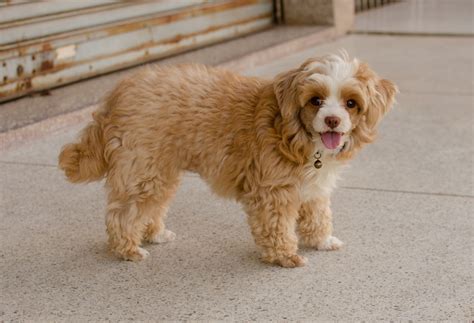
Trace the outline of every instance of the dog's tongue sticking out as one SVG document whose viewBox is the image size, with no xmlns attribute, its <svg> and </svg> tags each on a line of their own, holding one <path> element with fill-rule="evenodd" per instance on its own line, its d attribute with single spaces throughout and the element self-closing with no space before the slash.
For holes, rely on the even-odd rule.
<svg viewBox="0 0 474 323">
<path fill-rule="evenodd" d="M 326 148 L 331 149 L 335 149 L 339 146 L 341 138 L 341 134 L 337 132 L 324 132 L 326 133 L 321 133 L 321 137 L 322 141 Z"/>
</svg>

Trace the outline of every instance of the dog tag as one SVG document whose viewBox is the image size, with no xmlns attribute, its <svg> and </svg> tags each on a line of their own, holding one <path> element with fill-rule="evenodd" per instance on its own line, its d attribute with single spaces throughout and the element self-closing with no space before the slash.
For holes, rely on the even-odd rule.
<svg viewBox="0 0 474 323">
<path fill-rule="evenodd" d="M 317 151 L 314 155 L 313 157 L 316 159 L 314 163 L 315 164 L 313 164 L 316 169 L 320 169 L 322 167 L 322 163 L 320 159 L 322 156 L 322 155 L 320 151 Z"/>
<path fill-rule="evenodd" d="M 322 162 L 320 160 L 316 160 L 314 163 L 314 167 L 317 169 L 320 169 L 322 166 Z"/>
</svg>

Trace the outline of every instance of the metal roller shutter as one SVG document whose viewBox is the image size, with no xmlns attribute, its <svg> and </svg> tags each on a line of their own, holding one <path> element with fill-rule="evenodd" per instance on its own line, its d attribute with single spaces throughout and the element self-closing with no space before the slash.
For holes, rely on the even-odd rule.
<svg viewBox="0 0 474 323">
<path fill-rule="evenodd" d="M 103 73 L 152 60 L 194 48 L 267 28 L 272 24 L 273 0 L 228 0 L 212 1 L 198 0 L 122 1 L 82 0 L 78 1 L 43 2 L 29 1 L 0 2 L 0 101 L 75 81 Z"/>
</svg>

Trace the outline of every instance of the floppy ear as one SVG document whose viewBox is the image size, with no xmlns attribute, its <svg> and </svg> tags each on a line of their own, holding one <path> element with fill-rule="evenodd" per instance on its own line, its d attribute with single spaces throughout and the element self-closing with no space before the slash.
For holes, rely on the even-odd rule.
<svg viewBox="0 0 474 323">
<path fill-rule="evenodd" d="M 370 127 L 375 128 L 381 119 L 392 107 L 395 99 L 395 95 L 398 91 L 398 89 L 394 83 L 390 81 L 385 79 L 380 79 L 375 86 L 375 94 L 372 100 L 372 109 L 369 109 L 369 112 L 367 116 L 367 121 Z"/>
<path fill-rule="evenodd" d="M 282 137 L 278 147 L 281 153 L 288 159 L 296 163 L 301 164 L 305 162 L 307 157 L 311 152 L 310 141 L 301 124 L 299 116 L 300 110 L 298 99 L 298 75 L 301 71 L 301 67 L 275 76 L 273 87 L 278 106 L 281 116 L 281 122 L 278 131 Z"/>
<path fill-rule="evenodd" d="M 278 105 L 283 118 L 286 119 L 291 118 L 293 113 L 293 106 L 297 100 L 297 84 L 296 77 L 300 71 L 300 67 L 296 69 L 293 69 L 287 72 L 281 73 L 275 77 L 273 86 Z"/>
<path fill-rule="evenodd" d="M 359 124 L 354 131 L 355 139 L 358 144 L 369 143 L 375 139 L 377 132 L 377 126 L 382 118 L 391 108 L 395 100 L 395 94 L 398 93 L 398 87 L 392 82 L 385 79 L 380 79 L 373 83 L 367 85 L 369 99 L 367 108 Z"/>
</svg>

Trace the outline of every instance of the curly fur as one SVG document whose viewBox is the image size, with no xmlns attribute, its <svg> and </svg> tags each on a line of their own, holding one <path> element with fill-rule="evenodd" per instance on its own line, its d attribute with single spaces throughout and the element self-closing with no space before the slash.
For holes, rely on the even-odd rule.
<svg viewBox="0 0 474 323">
<path fill-rule="evenodd" d="M 393 103 L 396 88 L 390 81 L 382 80 L 365 65 L 344 56 L 331 55 L 326 57 L 310 59 L 300 67 L 279 75 L 272 81 L 241 76 L 227 71 L 202 65 L 154 66 L 143 68 L 139 73 L 121 82 L 109 95 L 103 104 L 93 116 L 94 120 L 83 130 L 78 143 L 65 145 L 59 157 L 59 165 L 71 182 L 84 182 L 98 180 L 105 176 L 108 198 L 106 222 L 110 248 L 124 259 L 140 260 L 148 254 L 140 245 L 142 241 L 163 241 L 160 237 L 172 235 L 163 225 L 169 203 L 176 191 L 183 171 L 197 172 L 219 196 L 235 199 L 243 204 L 255 242 L 261 248 L 263 261 L 287 267 L 302 266 L 306 260 L 297 254 L 298 236 L 304 244 L 320 249 L 337 249 L 340 245 L 333 239 L 329 198 L 341 165 L 365 144 L 374 140 L 377 123 Z M 307 105 L 308 101 L 322 86 L 311 80 L 311 75 L 326 73 L 321 68 L 331 69 L 331 64 L 337 66 L 338 62 L 352 64 L 351 85 L 363 99 L 357 113 L 350 113 L 352 130 L 344 135 L 346 146 L 339 152 L 322 150 L 325 165 L 320 172 L 312 168 L 314 151 L 322 149 L 311 120 L 318 112 Z M 337 79 L 337 85 L 346 81 Z"/>
</svg>

